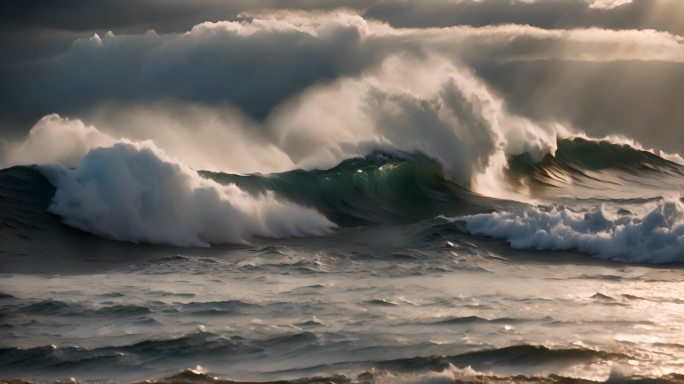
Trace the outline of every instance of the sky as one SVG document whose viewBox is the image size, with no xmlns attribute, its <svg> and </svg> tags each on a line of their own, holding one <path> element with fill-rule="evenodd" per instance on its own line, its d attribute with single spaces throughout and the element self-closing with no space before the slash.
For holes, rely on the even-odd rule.
<svg viewBox="0 0 684 384">
<path fill-rule="evenodd" d="M 646 147 L 684 155 L 684 11 L 684 0 L 373 0 L 369 1 L 245 0 L 156 0 L 122 1 L 28 0 L 0 4 L 0 139 L 9 164 L 30 152 L 44 154 L 59 141 L 69 141 L 67 150 L 84 152 L 94 144 L 122 138 L 150 141 L 196 168 L 249 172 L 332 166 L 344 158 L 383 146 L 425 152 L 441 161 L 456 180 L 467 180 L 487 167 L 501 148 L 506 156 L 526 152 L 539 156 L 553 150 L 555 139 L 563 135 L 620 136 Z"/>
</svg>

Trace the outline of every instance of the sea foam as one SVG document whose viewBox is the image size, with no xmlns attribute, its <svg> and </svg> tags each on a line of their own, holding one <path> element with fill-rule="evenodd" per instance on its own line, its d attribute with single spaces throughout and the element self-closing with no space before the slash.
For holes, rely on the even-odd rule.
<svg viewBox="0 0 684 384">
<path fill-rule="evenodd" d="M 554 250 L 573 250 L 607 259 L 629 262 L 659 263 L 684 262 L 684 204 L 677 198 L 666 198 L 642 214 L 622 210 L 615 214 L 611 214 L 601 207 L 579 212 L 557 205 L 546 207 L 530 207 L 520 212 L 505 211 L 461 217 L 457 219 L 465 222 L 467 231 L 472 234 L 483 235 L 506 240 L 513 247 L 519 249 Z"/>
<path fill-rule="evenodd" d="M 57 189 L 48 211 L 62 217 L 65 224 L 105 237 L 125 241 L 182 246 L 206 246 L 223 243 L 243 243 L 254 237 L 282 237 L 320 235 L 329 232 L 335 225 L 315 210 L 278 199 L 273 193 L 250 195 L 232 184 L 225 186 L 199 176 L 195 171 L 166 155 L 150 142 L 120 142 L 112 146 L 93 149 L 85 155 L 76 168 L 70 169 L 55 165 L 40 167 L 43 173 Z"/>
</svg>

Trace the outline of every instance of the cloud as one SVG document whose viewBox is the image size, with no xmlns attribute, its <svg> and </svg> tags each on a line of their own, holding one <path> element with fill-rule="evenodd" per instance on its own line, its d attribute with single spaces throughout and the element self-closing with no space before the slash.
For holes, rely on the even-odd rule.
<svg viewBox="0 0 684 384">
<path fill-rule="evenodd" d="M 584 28 L 619 29 L 651 29 L 679 34 L 684 34 L 683 18 L 684 4 L 678 0 L 516 0 L 511 1 L 491 0 L 435 0 L 423 2 L 417 7 L 414 2 L 403 0 L 386 0 L 374 2 L 362 12 L 365 17 L 386 21 L 394 26 L 415 28 L 444 27 L 461 25 L 480 26 L 510 24 L 529 25 L 546 29 L 571 29 Z"/>
<path fill-rule="evenodd" d="M 0 104 L 0 121 L 23 121 L 2 126 L 24 130 L 43 115 L 55 112 L 81 119 L 114 138 L 151 139 L 169 153 L 198 168 L 244 172 L 330 166 L 344 158 L 380 147 L 425 152 L 442 162 L 451 177 L 466 184 L 496 161 L 494 154 L 552 151 L 556 133 L 563 131 L 585 132 L 589 135 L 631 134 L 648 146 L 684 153 L 681 129 L 684 117 L 676 100 L 684 86 L 684 53 L 682 36 L 652 30 L 548 29 L 526 25 L 455 26 L 440 28 L 396 28 L 350 11 L 319 12 L 252 10 L 231 21 L 203 22 L 182 33 L 98 34 L 75 42 L 62 55 L 0 67 L 6 91 Z M 613 8 L 620 10 L 643 0 Z M 542 5 L 515 3 L 526 7 Z"/>
<path fill-rule="evenodd" d="M 9 90 L 17 99 L 7 100 L 0 108 L 2 114 L 21 114 L 30 119 L 55 111 L 73 114 L 110 100 L 149 101 L 165 97 L 208 104 L 231 103 L 253 118 L 264 119 L 271 109 L 288 97 L 314 84 L 334 80 L 339 77 L 358 75 L 367 67 L 381 60 L 388 47 L 366 38 L 366 21 L 357 16 L 333 15 L 320 23 L 314 21 L 304 25 L 275 19 L 234 22 L 203 23 L 182 34 L 159 34 L 152 32 L 142 34 L 117 36 L 111 33 L 76 41 L 63 55 L 22 65 L 6 76 L 21 80 L 9 82 Z"/>
<path fill-rule="evenodd" d="M 589 8 L 600 9 L 611 9 L 622 6 L 627 5 L 632 3 L 632 0 L 585 0 L 589 4 Z"/>
<path fill-rule="evenodd" d="M 44 0 L 18 3 L 7 2 L 0 5 L 0 19 L 3 25 L 12 27 L 31 26 L 37 29 L 90 32 L 112 29 L 122 33 L 138 33 L 150 29 L 166 32 L 182 32 L 204 21 L 235 20 L 239 14 L 279 10 L 327 12 L 342 8 L 347 9 L 364 17 L 384 21 L 398 27 L 439 27 L 461 25 L 526 24 L 543 28 L 565 28 L 594 27 L 614 29 L 639 29 L 646 28 L 681 33 L 684 28 L 679 22 L 683 4 L 678 0 L 489 0 L 433 0 L 421 2 L 419 6 L 414 2 L 405 0 L 324 0 L 313 2 L 305 0 L 235 0 L 227 2 L 220 0 L 197 0 L 190 2 L 179 0 L 141 0 L 123 3 L 115 0 L 100 0 L 97 4 L 70 0 Z"/>
<path fill-rule="evenodd" d="M 0 116 L 7 120 L 19 120 L 25 125 L 48 113 L 79 114 L 105 102 L 114 101 L 144 102 L 170 99 L 213 105 L 229 102 L 254 120 L 263 120 L 278 105 L 309 87 L 347 77 L 357 77 L 379 66 L 389 56 L 403 52 L 411 53 L 415 56 L 430 55 L 446 56 L 455 61 L 475 64 L 527 59 L 550 59 L 592 61 L 637 60 L 683 62 L 682 39 L 673 35 L 652 31 L 552 30 L 512 25 L 476 28 L 471 27 L 399 30 L 348 13 L 314 14 L 281 14 L 234 21 L 200 23 L 185 33 L 160 34 L 153 32 L 132 35 L 96 34 L 87 39 L 78 40 L 62 55 L 0 69 L 7 94 L 0 105 Z"/>
</svg>

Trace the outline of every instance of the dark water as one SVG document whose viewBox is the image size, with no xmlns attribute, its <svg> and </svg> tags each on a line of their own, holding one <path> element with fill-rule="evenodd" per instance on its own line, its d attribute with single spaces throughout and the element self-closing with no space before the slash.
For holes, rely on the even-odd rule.
<svg viewBox="0 0 684 384">
<path fill-rule="evenodd" d="M 0 379 L 40 380 L 204 382 L 289 380 L 304 383 L 580 382 L 597 381 L 684 382 L 684 345 L 680 316 L 684 313 L 684 287 L 681 264 L 684 260 L 684 210 L 678 194 L 684 187 L 684 167 L 649 153 L 616 144 L 579 140 L 559 142 L 557 154 L 535 162 L 525 155 L 511 159 L 507 182 L 530 194 L 527 202 L 499 200 L 478 195 L 445 179 L 438 164 L 422 155 L 376 153 L 363 158 L 347 160 L 333 169 L 262 175 L 200 174 L 223 184 L 234 183 L 254 195 L 271 191 L 281 198 L 315 209 L 339 226 L 330 235 L 278 239 L 254 237 L 247 244 L 185 248 L 114 241 L 66 226 L 60 217 L 48 212 L 55 190 L 39 167 L 16 167 L 0 171 Z"/>
</svg>

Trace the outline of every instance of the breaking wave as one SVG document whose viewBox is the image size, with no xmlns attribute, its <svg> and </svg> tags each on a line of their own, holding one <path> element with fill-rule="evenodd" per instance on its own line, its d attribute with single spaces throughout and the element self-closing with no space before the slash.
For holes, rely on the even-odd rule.
<svg viewBox="0 0 684 384">
<path fill-rule="evenodd" d="M 219 243 L 242 243 L 255 236 L 278 237 L 320 235 L 328 232 L 335 225 L 315 210 L 279 200 L 272 193 L 266 192 L 257 196 L 248 194 L 233 184 L 221 185 L 201 177 L 195 171 L 168 157 L 151 143 L 118 143 L 111 147 L 92 149 L 73 170 L 57 166 L 46 166 L 40 168 L 57 189 L 48 210 L 62 217 L 65 224 L 108 238 L 125 241 L 182 246 L 206 246 Z"/>
<path fill-rule="evenodd" d="M 474 215 L 461 218 L 466 224 L 467 231 L 472 234 L 488 236 L 507 240 L 513 248 L 544 250 L 574 250 L 612 260 L 636 263 L 663 263 L 684 261 L 684 204 L 678 199 L 666 199 L 657 202 L 652 210 L 644 214 L 635 213 L 622 209 L 615 213 L 607 212 L 603 207 L 577 211 L 561 205 L 530 207 L 520 212 L 497 212 Z"/>
</svg>

